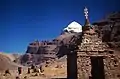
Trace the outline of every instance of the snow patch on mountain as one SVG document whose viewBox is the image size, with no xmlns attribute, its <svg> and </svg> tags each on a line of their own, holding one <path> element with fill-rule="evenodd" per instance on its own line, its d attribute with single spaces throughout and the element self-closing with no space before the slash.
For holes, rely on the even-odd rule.
<svg viewBox="0 0 120 79">
<path fill-rule="evenodd" d="M 77 33 L 82 32 L 82 25 L 81 25 L 75 21 L 73 21 L 73 22 L 69 24 L 66 28 L 63 29 L 64 32 Z"/>
</svg>

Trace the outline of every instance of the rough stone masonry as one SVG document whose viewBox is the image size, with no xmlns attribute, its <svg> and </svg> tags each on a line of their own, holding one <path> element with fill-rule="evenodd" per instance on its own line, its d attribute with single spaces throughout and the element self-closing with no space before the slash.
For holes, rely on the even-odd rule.
<svg viewBox="0 0 120 79">
<path fill-rule="evenodd" d="M 109 46 L 105 43 L 101 41 L 103 40 L 99 37 L 98 32 L 97 34 L 94 30 L 94 27 L 92 27 L 89 21 L 88 17 L 87 13 L 88 14 L 87 8 L 86 7 L 84 11 L 86 19 L 85 22 L 85 24 L 83 28 L 82 36 L 76 41 L 76 45 L 78 49 L 72 50 L 71 51 L 73 52 L 71 55 L 74 56 L 74 57 L 71 57 L 70 54 L 68 56 L 68 78 L 73 77 L 73 78 L 84 79 L 90 79 L 88 78 L 92 77 L 92 79 L 120 79 L 120 71 L 119 73 L 120 67 L 120 56 L 114 53 L 114 51 L 110 51 Z M 77 53 L 76 54 L 77 59 L 74 55 L 73 53 Z M 71 73 L 73 72 L 77 74 L 77 75 Z M 75 62 L 74 58 L 75 59 L 77 60 Z M 70 60 L 74 59 L 73 60 L 73 61 Z M 72 65 L 73 63 L 74 65 L 74 66 Z M 97 67 L 97 68 L 94 67 L 98 66 Z M 103 63 L 103 68 L 102 66 Z M 77 66 L 75 66 L 76 64 Z M 75 68 L 77 67 L 77 69 Z M 96 63 L 98 64 L 95 64 Z M 76 76 L 78 77 L 75 77 Z"/>
</svg>

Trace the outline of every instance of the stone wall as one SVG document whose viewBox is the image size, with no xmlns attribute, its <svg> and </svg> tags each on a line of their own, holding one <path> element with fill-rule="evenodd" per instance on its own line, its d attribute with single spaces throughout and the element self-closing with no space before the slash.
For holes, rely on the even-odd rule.
<svg viewBox="0 0 120 79">
<path fill-rule="evenodd" d="M 78 56 L 77 64 L 78 72 L 78 79 L 89 79 L 89 76 L 91 76 L 91 66 L 90 57 Z"/>
<path fill-rule="evenodd" d="M 104 65 L 105 79 L 120 79 L 120 56 L 118 55 L 109 55 L 105 57 L 104 56 L 103 62 L 104 60 Z M 78 71 L 77 69 L 78 73 L 78 79 L 89 79 L 89 76 L 91 76 L 91 63 L 90 58 L 91 57 L 87 56 L 83 55 L 85 56 L 79 55 L 77 59 L 77 65 Z"/>
<path fill-rule="evenodd" d="M 106 57 L 104 60 L 104 64 L 105 74 L 105 78 L 108 79 L 120 79 L 120 56 L 118 55 L 113 55 Z"/>
</svg>

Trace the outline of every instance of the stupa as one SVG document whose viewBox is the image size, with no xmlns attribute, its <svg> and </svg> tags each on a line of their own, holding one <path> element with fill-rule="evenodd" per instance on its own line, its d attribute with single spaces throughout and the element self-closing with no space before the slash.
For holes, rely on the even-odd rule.
<svg viewBox="0 0 120 79">
<path fill-rule="evenodd" d="M 88 15 L 88 9 L 86 8 L 84 9 L 85 17 L 85 25 L 83 27 L 82 31 L 82 35 L 78 36 L 77 41 L 76 39 L 74 45 L 70 45 L 69 50 L 70 48 L 70 52 L 67 55 L 67 62 L 68 68 L 67 66 L 68 79 L 116 79 L 117 77 L 118 76 L 116 74 L 120 75 L 118 74 L 120 73 L 115 73 L 113 72 L 117 67 L 118 70 L 119 69 L 119 65 L 120 63 L 118 62 L 119 60 L 119 56 L 115 55 L 113 50 L 110 50 L 108 45 L 104 42 L 102 40 L 99 36 L 97 32 L 95 32 L 95 31 L 89 20 Z M 111 70 L 113 69 L 113 71 Z M 112 64 L 114 65 L 111 65 Z"/>
</svg>

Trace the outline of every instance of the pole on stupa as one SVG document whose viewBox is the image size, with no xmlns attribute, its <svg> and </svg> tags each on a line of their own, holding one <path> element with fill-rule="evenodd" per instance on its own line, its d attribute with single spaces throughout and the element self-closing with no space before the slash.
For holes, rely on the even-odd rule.
<svg viewBox="0 0 120 79">
<path fill-rule="evenodd" d="M 86 6 L 84 9 L 85 22 L 83 29 L 83 32 L 85 30 L 89 30 L 87 29 L 91 28 L 91 26 L 88 16 L 89 11 L 88 13 L 88 8 Z"/>
<path fill-rule="evenodd" d="M 85 6 L 84 10 L 85 18 L 88 19 L 88 10 Z"/>
</svg>

